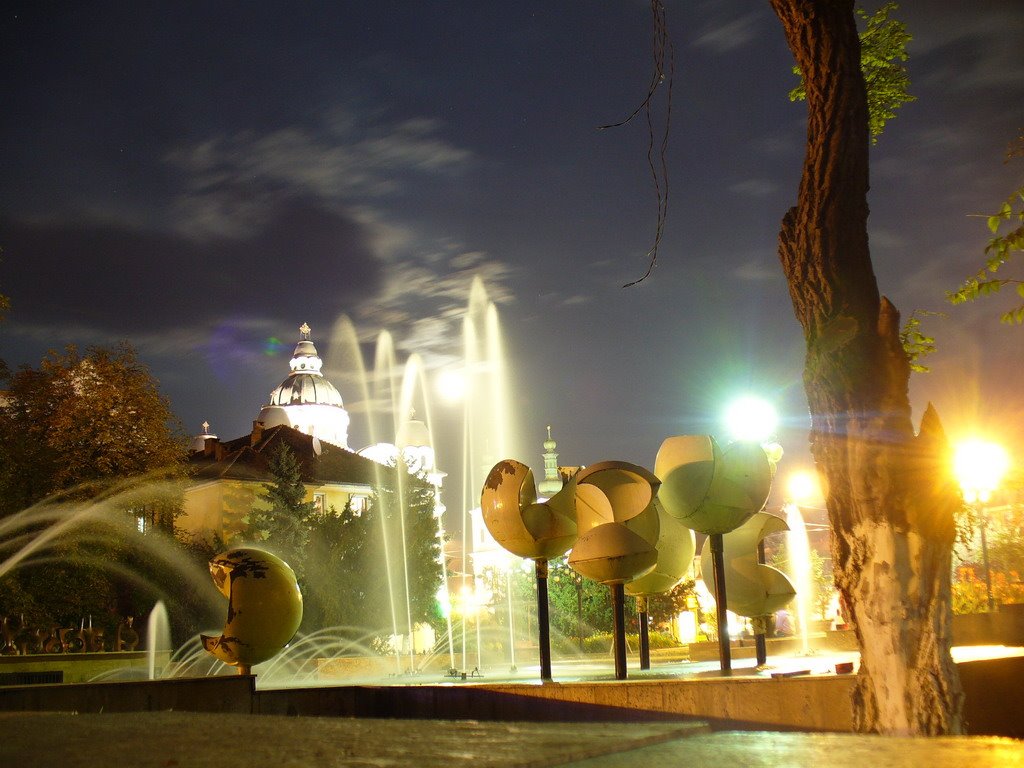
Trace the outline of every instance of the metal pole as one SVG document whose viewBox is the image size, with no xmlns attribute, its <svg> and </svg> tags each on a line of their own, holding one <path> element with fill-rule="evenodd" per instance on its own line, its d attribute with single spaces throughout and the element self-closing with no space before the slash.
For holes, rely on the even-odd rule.
<svg viewBox="0 0 1024 768">
<path fill-rule="evenodd" d="M 541 680 L 550 682 L 552 678 L 549 621 L 548 596 L 548 564 L 547 560 L 539 559 L 535 561 L 536 567 L 538 631 Z"/>
<path fill-rule="evenodd" d="M 639 621 L 639 644 L 640 666 L 640 670 L 649 670 L 651 667 L 649 637 L 649 615 L 648 600 L 646 596 L 638 596 L 637 602 Z"/>
<path fill-rule="evenodd" d="M 753 623 L 755 638 L 755 647 L 757 666 L 760 667 L 766 665 L 767 661 L 766 635 L 768 620 L 768 616 L 762 616 L 754 618 Z M 764 564 L 766 556 L 764 540 L 758 542 L 757 552 L 758 558 L 758 563 Z"/>
<path fill-rule="evenodd" d="M 724 542 L 722 534 L 710 534 L 716 604 L 717 628 L 721 671 L 731 671 L 731 654 L 727 618 L 727 605 L 724 558 Z"/>
<path fill-rule="evenodd" d="M 614 644 L 615 676 L 617 680 L 623 680 L 627 678 L 624 608 L 625 599 L 623 583 L 611 584 L 613 608 L 613 624 Z"/>
</svg>

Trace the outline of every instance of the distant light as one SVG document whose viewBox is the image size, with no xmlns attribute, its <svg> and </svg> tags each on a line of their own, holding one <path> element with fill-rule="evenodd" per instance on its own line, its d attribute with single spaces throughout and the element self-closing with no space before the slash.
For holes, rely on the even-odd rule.
<svg viewBox="0 0 1024 768">
<path fill-rule="evenodd" d="M 764 399 L 752 396 L 744 396 L 733 402 L 727 409 L 725 415 L 725 426 L 732 439 L 765 442 L 774 434 L 777 423 L 777 416 L 774 407 Z"/>
<path fill-rule="evenodd" d="M 436 380 L 435 388 L 438 394 L 446 403 L 456 403 L 463 400 L 466 392 L 466 381 L 462 371 L 457 369 L 448 369 L 440 372 Z"/>
<path fill-rule="evenodd" d="M 999 485 L 1010 466 L 1009 456 L 1002 446 L 986 440 L 974 438 L 959 443 L 955 450 L 953 461 L 954 472 L 968 502 L 980 501 L 985 502 Z"/>
<path fill-rule="evenodd" d="M 794 503 L 821 499 L 821 494 L 817 474 L 807 470 L 799 470 L 788 477 L 787 488 L 788 499 Z"/>
</svg>

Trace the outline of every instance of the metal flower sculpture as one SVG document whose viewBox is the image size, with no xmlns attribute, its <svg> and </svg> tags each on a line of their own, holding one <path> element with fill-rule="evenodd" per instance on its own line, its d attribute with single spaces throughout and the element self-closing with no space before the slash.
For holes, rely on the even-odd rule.
<svg viewBox="0 0 1024 768">
<path fill-rule="evenodd" d="M 722 450 L 711 436 L 671 436 L 663 442 L 656 459 L 655 472 L 662 482 L 660 497 L 666 511 L 694 530 L 708 534 L 713 570 L 715 593 L 727 599 L 717 601 L 717 619 L 721 668 L 725 671 L 732 668 L 725 607 L 728 603 L 728 591 L 725 580 L 723 535 L 739 527 L 763 508 L 769 494 L 775 465 L 760 443 L 752 441 L 736 441 Z"/>
<path fill-rule="evenodd" d="M 569 557 L 569 565 L 581 575 L 609 586 L 612 590 L 616 679 L 626 679 L 626 658 L 624 612 L 624 584 L 651 573 L 657 565 L 660 522 L 657 503 L 658 479 L 645 468 L 625 462 L 609 461 L 589 466 L 576 475 L 576 511 L 580 535 Z"/>
<path fill-rule="evenodd" d="M 294 635 L 302 619 L 303 603 L 294 572 L 289 565 L 275 555 L 257 548 L 236 548 L 223 553 L 210 560 L 210 573 L 219 591 L 228 598 L 228 616 L 222 635 L 218 637 L 201 636 L 204 649 L 225 663 L 238 667 L 240 674 L 250 674 L 252 666 L 270 659 L 284 648 Z"/>
<path fill-rule="evenodd" d="M 658 495 L 667 511 L 691 529 L 707 534 L 724 534 L 737 528 L 764 506 L 769 494 L 773 475 L 773 465 L 761 444 L 753 441 L 739 441 L 729 444 L 723 451 L 710 435 L 678 436 L 667 438 L 659 449 L 655 464 L 655 473 L 663 483 Z"/>
<path fill-rule="evenodd" d="M 540 670 L 542 680 L 551 680 L 551 660 L 547 593 L 548 559 L 564 554 L 576 542 L 577 528 L 574 493 L 576 485 L 573 479 L 547 502 L 539 502 L 532 472 L 524 463 L 509 459 L 497 463 L 488 474 L 481 496 L 481 512 L 486 527 L 495 541 L 512 554 L 534 560 L 537 594 Z"/>
<path fill-rule="evenodd" d="M 657 561 L 656 544 L 660 530 L 658 512 L 654 503 L 660 482 L 652 473 L 642 467 L 625 462 L 607 461 L 587 467 L 576 475 L 576 508 L 579 537 L 569 557 L 569 565 L 583 576 L 607 585 L 624 584 L 640 577 L 653 570 Z"/>
</svg>

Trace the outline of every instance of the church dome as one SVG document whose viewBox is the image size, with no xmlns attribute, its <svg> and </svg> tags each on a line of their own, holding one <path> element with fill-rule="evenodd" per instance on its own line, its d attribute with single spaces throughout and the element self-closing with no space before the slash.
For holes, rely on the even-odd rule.
<svg viewBox="0 0 1024 768">
<path fill-rule="evenodd" d="M 323 363 L 310 336 L 310 327 L 304 323 L 300 328 L 300 337 L 289 363 L 290 375 L 270 393 L 269 402 L 263 407 L 257 420 L 267 427 L 285 424 L 327 442 L 347 448 L 347 434 L 349 418 L 340 393 L 334 385 L 324 377 L 321 371 Z"/>
<path fill-rule="evenodd" d="M 319 404 L 343 407 L 343 402 L 340 394 L 333 384 L 320 374 L 298 373 L 292 373 L 288 378 L 272 391 L 268 405 L 277 406 L 284 406 L 298 404 Z"/>
</svg>

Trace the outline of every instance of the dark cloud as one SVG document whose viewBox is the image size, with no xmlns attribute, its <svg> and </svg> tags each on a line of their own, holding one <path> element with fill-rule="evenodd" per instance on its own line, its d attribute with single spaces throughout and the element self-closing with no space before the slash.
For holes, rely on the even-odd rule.
<svg viewBox="0 0 1024 768">
<path fill-rule="evenodd" d="M 382 267 L 374 256 L 364 227 L 343 213 L 329 211 L 311 201 L 293 200 L 279 206 L 260 227 L 237 239 L 193 240 L 178 234 L 133 230 L 119 224 L 88 222 L 30 223 L 12 220 L 0 224 L 0 242 L 4 249 L 4 289 L 17 308 L 19 322 L 36 325 L 71 324 L 127 334 L 173 328 L 215 320 L 227 311 L 301 319 L 315 306 L 319 316 L 333 316 L 349 303 L 378 291 Z"/>
</svg>

